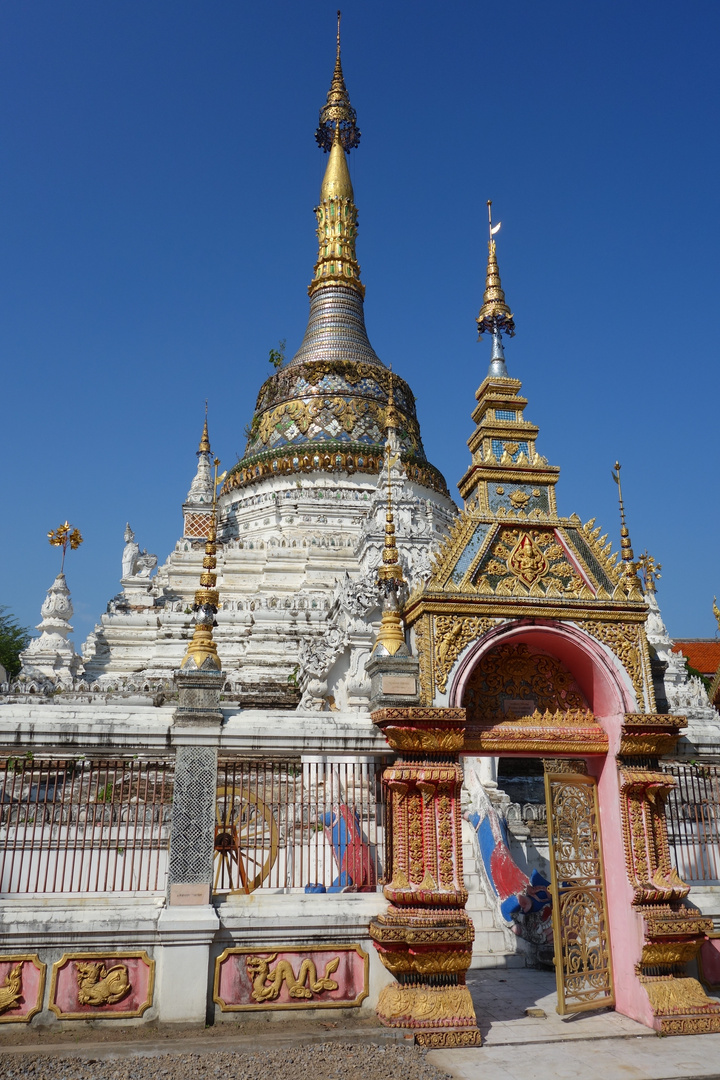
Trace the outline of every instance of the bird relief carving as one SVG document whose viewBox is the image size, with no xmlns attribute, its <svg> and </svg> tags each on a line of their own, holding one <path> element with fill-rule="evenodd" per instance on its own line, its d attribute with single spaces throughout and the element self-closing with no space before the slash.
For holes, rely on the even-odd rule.
<svg viewBox="0 0 720 1080">
<path fill-rule="evenodd" d="M 23 963 L 21 960 L 16 966 L 11 969 L 0 987 L 0 1014 L 16 1006 L 22 1002 L 22 973 Z"/>
</svg>

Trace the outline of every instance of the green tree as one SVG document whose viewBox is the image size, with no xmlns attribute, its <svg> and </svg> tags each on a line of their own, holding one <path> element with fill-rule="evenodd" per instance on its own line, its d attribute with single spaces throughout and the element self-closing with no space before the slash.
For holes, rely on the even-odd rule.
<svg viewBox="0 0 720 1080">
<path fill-rule="evenodd" d="M 30 629 L 20 626 L 12 615 L 7 614 L 7 606 L 0 605 L 0 663 L 6 670 L 9 676 L 13 677 L 19 673 L 21 666 L 19 658 L 19 654 L 29 643 L 31 636 Z"/>
<path fill-rule="evenodd" d="M 284 367 L 285 363 L 285 359 L 286 339 L 282 339 L 278 344 L 278 349 L 271 349 L 269 353 L 269 363 L 278 371 Z"/>
</svg>

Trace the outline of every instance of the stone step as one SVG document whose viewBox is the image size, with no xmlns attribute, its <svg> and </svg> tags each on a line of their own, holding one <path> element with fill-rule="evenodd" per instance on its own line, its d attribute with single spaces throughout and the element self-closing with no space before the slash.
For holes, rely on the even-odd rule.
<svg viewBox="0 0 720 1080">
<path fill-rule="evenodd" d="M 473 953 L 470 966 L 470 970 L 493 968 L 516 969 L 525 967 L 525 956 L 521 953 Z"/>
<path fill-rule="evenodd" d="M 486 907 L 475 907 L 472 903 L 473 897 L 471 897 L 466 906 L 466 912 L 472 918 L 476 931 L 481 930 L 491 930 L 496 929 L 494 914 L 492 910 Z"/>
</svg>

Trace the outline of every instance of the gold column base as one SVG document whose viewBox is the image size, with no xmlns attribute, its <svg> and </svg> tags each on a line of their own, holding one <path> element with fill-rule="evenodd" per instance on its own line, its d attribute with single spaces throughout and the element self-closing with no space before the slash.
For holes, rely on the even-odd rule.
<svg viewBox="0 0 720 1080">
<path fill-rule="evenodd" d="M 673 975 L 647 976 L 640 975 L 640 980 L 649 997 L 658 1030 L 665 1035 L 698 1034 L 720 1032 L 720 1004 L 713 999 L 708 998 L 701 984 L 694 978 Z"/>
<path fill-rule="evenodd" d="M 410 985 L 394 983 L 383 987 L 379 996 L 376 1012 L 381 1022 L 387 1026 L 415 1029 L 425 1029 L 429 1032 L 446 1029 L 445 1034 L 449 1036 L 466 1030 L 477 1030 L 475 1011 L 469 990 L 464 984 L 453 984 L 436 986 L 419 983 Z"/>
</svg>

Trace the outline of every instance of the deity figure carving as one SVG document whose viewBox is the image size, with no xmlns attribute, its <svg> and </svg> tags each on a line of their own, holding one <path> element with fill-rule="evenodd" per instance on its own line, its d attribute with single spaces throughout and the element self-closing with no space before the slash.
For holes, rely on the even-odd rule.
<svg viewBox="0 0 720 1080">
<path fill-rule="evenodd" d="M 124 537 L 125 544 L 122 557 L 122 580 L 134 578 L 148 579 L 157 565 L 158 560 L 156 555 L 148 553 L 146 548 L 141 552 L 133 531 L 127 522 Z"/>
<path fill-rule="evenodd" d="M 134 575 L 136 560 L 139 554 L 139 546 L 135 540 L 135 535 L 128 522 L 126 526 L 124 536 L 125 546 L 123 550 L 122 561 L 122 578 L 128 578 Z"/>
</svg>

